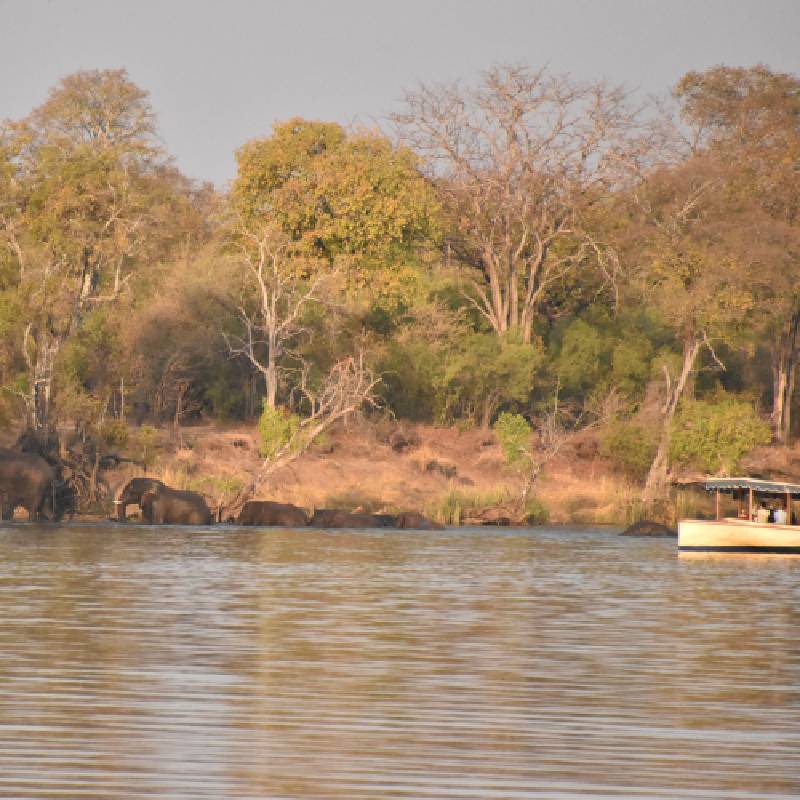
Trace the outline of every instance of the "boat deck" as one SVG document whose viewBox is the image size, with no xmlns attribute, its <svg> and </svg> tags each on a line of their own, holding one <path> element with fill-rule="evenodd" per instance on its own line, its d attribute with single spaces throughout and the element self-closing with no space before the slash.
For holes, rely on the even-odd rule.
<svg viewBox="0 0 800 800">
<path fill-rule="evenodd" d="M 724 518 L 720 520 L 681 520 L 678 526 L 678 545 L 680 551 L 701 551 L 800 554 L 800 526 L 753 522 L 736 518 Z"/>
</svg>

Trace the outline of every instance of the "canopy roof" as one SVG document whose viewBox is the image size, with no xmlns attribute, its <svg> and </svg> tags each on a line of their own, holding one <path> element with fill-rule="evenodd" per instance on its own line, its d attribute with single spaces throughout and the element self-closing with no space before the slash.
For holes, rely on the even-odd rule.
<svg viewBox="0 0 800 800">
<path fill-rule="evenodd" d="M 800 485 L 748 478 L 721 478 L 719 479 L 709 479 L 704 482 L 704 488 L 709 491 L 718 490 L 725 492 L 730 492 L 739 489 L 751 489 L 755 492 L 784 495 L 789 494 L 800 498 Z"/>
</svg>

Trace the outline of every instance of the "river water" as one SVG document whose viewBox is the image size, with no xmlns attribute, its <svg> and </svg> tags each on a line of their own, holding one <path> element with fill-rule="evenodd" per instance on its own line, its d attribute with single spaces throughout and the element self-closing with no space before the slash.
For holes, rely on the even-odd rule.
<svg viewBox="0 0 800 800">
<path fill-rule="evenodd" d="M 356 800 L 382 798 L 499 800 L 589 798 L 798 798 L 800 789 L 800 557 L 677 555 L 675 540 L 626 539 L 609 529 L 453 530 L 441 532 L 190 529 L 103 525 L 40 526 L 17 524 L 0 528 L 0 796 L 12 798 L 307 798 Z"/>
</svg>

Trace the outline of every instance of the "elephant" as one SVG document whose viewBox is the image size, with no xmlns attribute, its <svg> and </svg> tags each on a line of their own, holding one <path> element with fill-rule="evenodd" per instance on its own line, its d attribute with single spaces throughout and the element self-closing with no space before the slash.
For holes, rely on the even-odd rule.
<svg viewBox="0 0 800 800">
<path fill-rule="evenodd" d="M 7 520 L 13 519 L 14 508 L 21 505 L 28 511 L 31 520 L 47 519 L 55 522 L 60 516 L 55 506 L 55 474 L 51 466 L 39 456 L 6 448 L 0 448 L 0 496 L 2 496 L 2 519 Z"/>
<path fill-rule="evenodd" d="M 140 500 L 140 505 L 144 520 L 150 524 L 173 524 L 210 525 L 213 521 L 212 515 L 203 497 L 199 494 L 194 492 L 174 489 L 158 481 L 154 486 L 143 493 Z"/>
<path fill-rule="evenodd" d="M 126 509 L 127 505 L 134 504 L 140 505 L 141 498 L 144 493 L 153 489 L 157 486 L 164 486 L 162 481 L 145 477 L 138 477 L 131 480 L 125 485 L 114 502 L 117 509 L 117 521 L 126 521 Z"/>
<path fill-rule="evenodd" d="M 432 520 L 417 512 L 402 512 L 396 516 L 396 527 L 402 529 L 433 530 L 443 530 L 445 526 Z"/>
<path fill-rule="evenodd" d="M 294 527 L 304 527 L 309 525 L 309 518 L 305 511 L 294 505 L 268 501 L 247 501 L 234 522 L 239 525 L 252 525 Z"/>
<path fill-rule="evenodd" d="M 390 515 L 377 515 L 358 513 L 354 513 L 333 509 L 317 509 L 311 519 L 310 525 L 314 527 L 331 528 L 365 528 L 390 527 L 386 522 L 394 521 Z"/>
</svg>

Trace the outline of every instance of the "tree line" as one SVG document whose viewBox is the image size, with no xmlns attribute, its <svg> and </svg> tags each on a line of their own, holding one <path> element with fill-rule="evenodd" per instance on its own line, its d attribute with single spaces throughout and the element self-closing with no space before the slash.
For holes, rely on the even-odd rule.
<svg viewBox="0 0 800 800">
<path fill-rule="evenodd" d="M 554 432 L 595 426 L 605 453 L 654 499 L 664 491 L 672 464 L 684 463 L 706 471 L 733 471 L 745 450 L 767 441 L 788 442 L 793 433 L 800 319 L 800 78 L 760 66 L 688 72 L 666 99 L 637 105 L 623 88 L 522 66 L 495 66 L 473 84 L 424 85 L 411 92 L 383 129 L 347 129 L 336 123 L 291 118 L 236 151 L 237 175 L 225 192 L 186 179 L 163 149 L 147 94 L 121 70 L 87 71 L 67 76 L 25 119 L 5 121 L 0 129 L 0 420 L 6 428 L 71 426 L 110 442 L 129 421 L 180 424 L 191 419 L 260 420 L 268 461 L 299 450 L 333 423 L 357 409 L 439 424 L 495 425 L 553 443 Z"/>
</svg>

